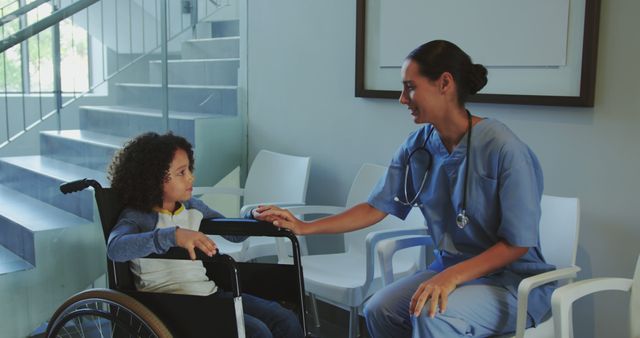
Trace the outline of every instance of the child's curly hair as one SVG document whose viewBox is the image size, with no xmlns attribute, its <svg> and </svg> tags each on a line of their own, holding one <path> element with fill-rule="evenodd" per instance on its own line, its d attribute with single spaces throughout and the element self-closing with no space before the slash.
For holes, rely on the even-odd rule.
<svg viewBox="0 0 640 338">
<path fill-rule="evenodd" d="M 192 146 L 185 138 L 169 133 L 161 135 L 153 132 L 149 132 L 138 136 L 130 141 L 118 152 L 114 156 L 108 170 L 108 177 L 111 183 L 111 187 L 126 206 L 145 212 L 150 212 L 155 207 L 162 206 L 163 196 L 163 184 L 168 178 L 168 171 L 176 150 L 182 149 L 187 153 L 189 160 L 189 168 L 193 173 L 194 160 Z"/>
</svg>

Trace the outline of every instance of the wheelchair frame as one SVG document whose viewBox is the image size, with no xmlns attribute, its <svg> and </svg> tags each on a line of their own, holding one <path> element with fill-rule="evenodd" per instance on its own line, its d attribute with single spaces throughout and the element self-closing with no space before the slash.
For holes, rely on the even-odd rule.
<svg viewBox="0 0 640 338">
<path fill-rule="evenodd" d="M 204 219 L 199 230 L 208 235 L 227 235 L 285 237 L 291 241 L 294 265 L 264 263 L 236 262 L 229 255 L 219 254 L 209 257 L 196 249 L 197 259 L 202 261 L 207 271 L 207 276 L 223 289 L 233 293 L 230 297 L 214 297 L 142 292 L 136 290 L 128 262 L 114 262 L 107 258 L 108 289 L 89 289 L 72 296 L 56 310 L 47 327 L 47 337 L 53 337 L 71 321 L 76 321 L 76 326 L 82 325 L 82 316 L 93 316 L 98 322 L 106 320 L 112 322 L 112 330 L 124 330 L 127 322 L 139 321 L 138 326 L 127 329 L 149 332 L 151 337 L 193 337 L 202 336 L 202 330 L 214 331 L 225 337 L 244 337 L 244 324 L 241 297 L 241 290 L 263 298 L 279 301 L 296 312 L 307 337 L 312 337 L 306 327 L 304 297 L 305 293 L 299 243 L 295 235 L 288 230 L 275 227 L 269 223 L 246 219 Z M 101 186 L 99 182 L 91 179 L 83 179 L 62 184 L 59 189 L 65 194 L 93 187 L 104 236 L 106 242 L 124 207 L 112 190 Z M 181 259 L 190 259 L 185 249 L 174 247 L 164 254 L 153 254 L 144 258 Z M 188 322 L 202 322 L 206 328 Z M 181 310 L 186 307 L 190 308 L 188 314 Z M 234 327 L 228 323 L 236 323 Z"/>
</svg>

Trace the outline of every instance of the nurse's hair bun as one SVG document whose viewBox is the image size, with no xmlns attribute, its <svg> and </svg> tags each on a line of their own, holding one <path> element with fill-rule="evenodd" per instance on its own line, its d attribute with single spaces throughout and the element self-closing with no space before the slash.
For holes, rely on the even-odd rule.
<svg viewBox="0 0 640 338">
<path fill-rule="evenodd" d="M 479 64 L 471 64 L 468 74 L 468 79 L 469 83 L 468 84 L 469 94 L 474 94 L 481 90 L 487 83 L 487 69 L 483 65 Z"/>
<path fill-rule="evenodd" d="M 420 74 L 433 81 L 437 80 L 445 71 L 451 74 L 457 86 L 458 103 L 463 107 L 469 96 L 476 93 L 486 85 L 487 81 L 487 69 L 483 66 L 479 64 L 473 64 L 471 58 L 461 49 L 453 43 L 445 40 L 433 40 L 419 46 L 407 55 L 407 59 L 414 61 L 419 65 Z"/>
</svg>

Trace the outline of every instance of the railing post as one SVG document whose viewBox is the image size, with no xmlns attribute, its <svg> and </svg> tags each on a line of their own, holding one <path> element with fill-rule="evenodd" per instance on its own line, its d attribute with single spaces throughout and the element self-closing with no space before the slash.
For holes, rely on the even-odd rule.
<svg viewBox="0 0 640 338">
<path fill-rule="evenodd" d="M 30 92 L 29 62 L 29 56 L 28 43 L 26 40 L 21 43 L 21 51 L 22 73 L 22 88 L 23 94 Z M 26 15 L 20 15 L 19 24 L 21 30 L 28 25 L 27 19 Z M 19 2 L 20 8 L 24 8 L 25 4 L 25 0 L 20 0 Z"/>
<path fill-rule="evenodd" d="M 62 97 L 61 78 L 61 60 L 60 37 L 60 32 L 59 23 L 52 26 L 52 52 L 53 74 L 53 91 L 55 98 L 56 103 L 55 107 L 56 111 L 57 127 L 58 132 L 62 129 L 61 122 Z M 53 11 L 59 10 L 53 1 Z"/>
<path fill-rule="evenodd" d="M 167 0 L 160 0 L 161 4 L 161 38 L 162 80 L 161 86 L 162 104 L 162 114 L 165 128 L 165 132 L 169 131 L 169 99 L 168 76 L 168 43 L 167 20 L 168 16 L 167 9 Z"/>
<path fill-rule="evenodd" d="M 196 28 L 198 20 L 198 0 L 190 0 L 191 4 L 190 13 L 190 17 L 191 21 L 190 22 L 192 30 L 192 38 L 197 38 L 197 30 Z"/>
</svg>

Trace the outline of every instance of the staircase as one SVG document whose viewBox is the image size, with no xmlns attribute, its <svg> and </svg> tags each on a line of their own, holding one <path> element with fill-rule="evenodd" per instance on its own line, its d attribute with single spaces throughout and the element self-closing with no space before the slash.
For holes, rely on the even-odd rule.
<svg viewBox="0 0 640 338">
<path fill-rule="evenodd" d="M 79 129 L 40 132 L 40 155 L 0 157 L 0 337 L 24 337 L 46 320 L 68 296 L 89 286 L 105 272 L 105 247 L 91 189 L 65 196 L 57 188 L 63 182 L 87 177 L 92 178 L 107 186 L 106 169 L 114 153 L 130 138 L 143 132 L 164 130 L 161 108 L 161 62 L 153 60 L 146 65 L 148 76 L 144 82 L 122 82 L 110 85 L 109 106 L 80 106 L 79 111 Z M 169 128 L 176 134 L 183 136 L 193 144 L 196 161 L 197 185 L 213 185 L 239 165 L 242 157 L 242 125 L 238 107 L 238 80 L 239 52 L 238 21 L 211 22 L 212 37 L 185 41 L 181 47 L 181 56 L 169 61 Z"/>
</svg>

